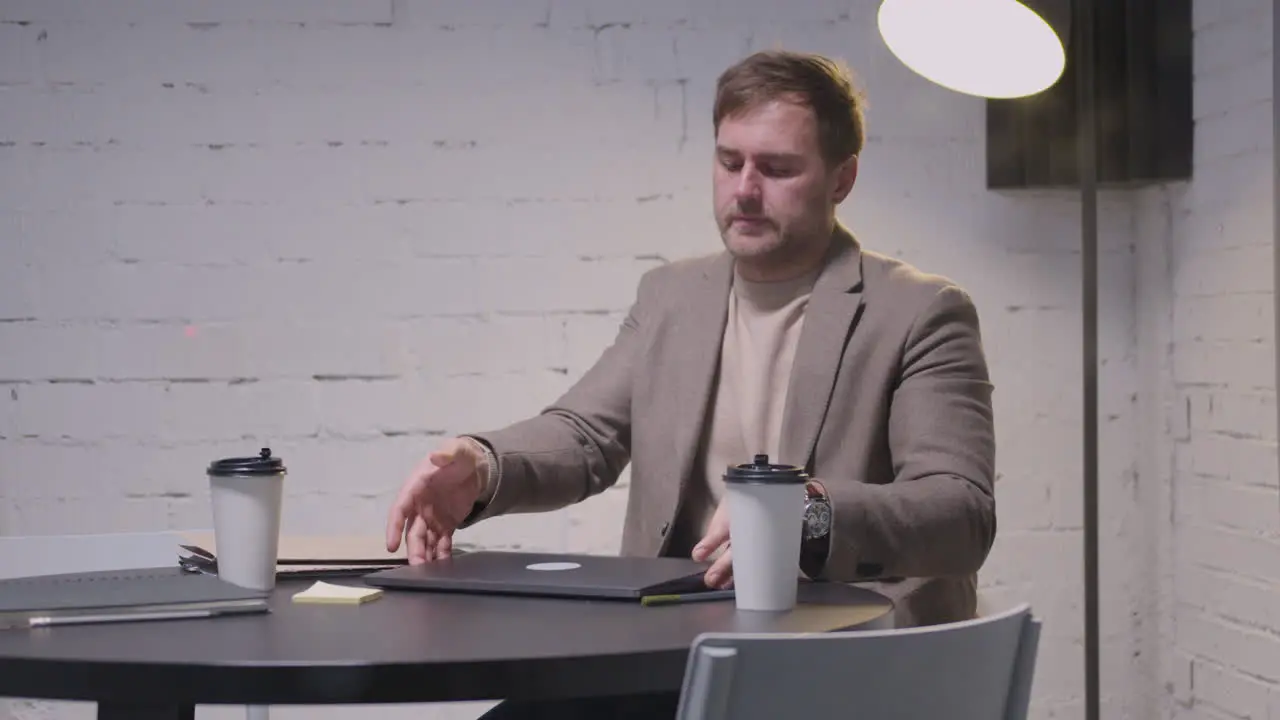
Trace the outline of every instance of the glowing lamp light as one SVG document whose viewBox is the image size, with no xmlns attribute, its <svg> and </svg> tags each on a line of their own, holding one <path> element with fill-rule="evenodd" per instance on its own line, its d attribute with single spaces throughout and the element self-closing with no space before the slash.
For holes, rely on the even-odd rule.
<svg viewBox="0 0 1280 720">
<path fill-rule="evenodd" d="M 1069 2 L 1002 0 L 883 0 L 876 20 L 883 40 L 893 54 L 907 67 L 932 82 L 958 92 L 988 98 L 1017 98 L 1041 92 L 1056 83 L 1064 71 L 1066 26 L 1070 11 Z"/>
</svg>

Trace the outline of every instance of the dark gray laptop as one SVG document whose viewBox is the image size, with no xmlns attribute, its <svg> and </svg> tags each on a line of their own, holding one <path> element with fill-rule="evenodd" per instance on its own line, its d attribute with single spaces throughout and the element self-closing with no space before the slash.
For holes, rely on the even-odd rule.
<svg viewBox="0 0 1280 720">
<path fill-rule="evenodd" d="M 421 590 L 579 598 L 600 598 L 638 600 L 646 596 L 697 592 L 707 590 L 702 578 L 710 564 L 681 558 L 651 558 L 574 554 L 504 551 L 473 551 L 452 558 L 380 571 L 364 576 L 364 583 L 376 587 Z"/>
<path fill-rule="evenodd" d="M 0 629 L 79 623 L 92 623 L 208 617 L 237 613 L 265 613 L 270 611 L 266 592 L 241 588 L 212 575 L 188 572 L 176 565 L 164 567 L 82 572 L 23 577 L 0 580 Z"/>
</svg>

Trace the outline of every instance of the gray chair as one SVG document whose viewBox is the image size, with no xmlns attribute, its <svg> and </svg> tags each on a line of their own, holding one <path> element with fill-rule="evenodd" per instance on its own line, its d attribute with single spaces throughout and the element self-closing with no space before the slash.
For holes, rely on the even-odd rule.
<svg viewBox="0 0 1280 720">
<path fill-rule="evenodd" d="M 916 628 L 807 634 L 706 633 L 698 637 L 691 649 L 680 700 L 677 720 L 823 720 L 834 718 L 924 720 L 1023 720 L 1027 715 L 1041 625 L 1025 603 L 1008 611 L 968 621 Z"/>
<path fill-rule="evenodd" d="M 49 574 L 104 571 L 176 565 L 181 538 L 178 532 L 157 531 L 153 532 L 0 537 L 0 579 Z M 269 720 L 269 710 L 267 706 L 246 706 L 246 720 Z"/>
<path fill-rule="evenodd" d="M 121 570 L 176 564 L 178 555 L 179 535 L 174 532 L 152 532 L 19 536 L 0 537 L 0 579 L 47 574 Z"/>
</svg>

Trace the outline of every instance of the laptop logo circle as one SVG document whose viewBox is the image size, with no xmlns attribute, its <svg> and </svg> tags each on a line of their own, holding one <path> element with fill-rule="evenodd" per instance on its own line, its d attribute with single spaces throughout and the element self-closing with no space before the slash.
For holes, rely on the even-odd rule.
<svg viewBox="0 0 1280 720">
<path fill-rule="evenodd" d="M 581 565 L 575 562 L 542 562 L 540 563 L 534 563 L 526 566 L 527 569 L 537 571 L 562 571 L 578 569 Z"/>
</svg>

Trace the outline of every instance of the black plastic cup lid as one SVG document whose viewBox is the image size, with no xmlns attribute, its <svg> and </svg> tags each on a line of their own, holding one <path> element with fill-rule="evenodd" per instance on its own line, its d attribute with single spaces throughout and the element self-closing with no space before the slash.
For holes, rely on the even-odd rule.
<svg viewBox="0 0 1280 720">
<path fill-rule="evenodd" d="M 724 477 L 726 483 L 776 484 L 803 484 L 808 480 L 808 476 L 803 469 L 792 465 L 770 464 L 768 454 L 757 454 L 752 463 L 734 465 L 729 467 Z"/>
<path fill-rule="evenodd" d="M 276 457 L 272 457 L 270 448 L 262 448 L 258 456 L 252 457 L 230 458 L 223 459 L 212 462 L 208 468 L 208 474 L 212 476 L 226 477 L 233 476 L 268 476 L 284 474 L 285 468 L 282 460 Z"/>
</svg>

